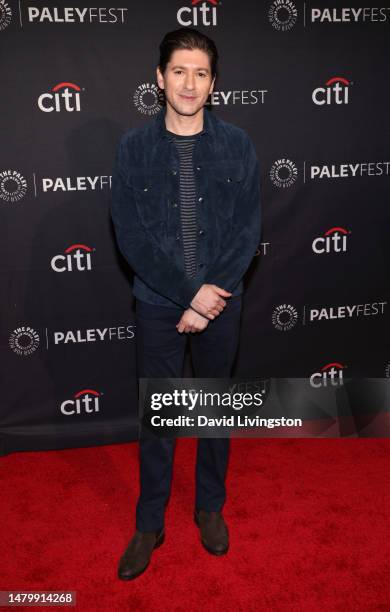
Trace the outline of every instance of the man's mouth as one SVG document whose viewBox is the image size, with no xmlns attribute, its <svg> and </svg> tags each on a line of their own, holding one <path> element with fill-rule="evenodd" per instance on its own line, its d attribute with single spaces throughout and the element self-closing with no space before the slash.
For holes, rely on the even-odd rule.
<svg viewBox="0 0 390 612">
<path fill-rule="evenodd" d="M 191 96 L 183 94 L 179 94 L 180 96 L 181 97 L 188 100 L 192 100 L 196 99 L 196 96 Z"/>
</svg>

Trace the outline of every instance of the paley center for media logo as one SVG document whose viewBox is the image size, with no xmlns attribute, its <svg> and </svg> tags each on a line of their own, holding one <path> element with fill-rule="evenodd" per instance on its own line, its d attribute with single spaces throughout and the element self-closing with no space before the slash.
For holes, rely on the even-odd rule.
<svg viewBox="0 0 390 612">
<path fill-rule="evenodd" d="M 192 0 L 191 5 L 189 6 L 183 6 L 178 9 L 176 17 L 179 25 L 185 27 L 189 26 L 193 27 L 202 26 L 217 26 L 217 15 L 218 13 L 217 8 L 220 3 L 218 0 Z"/>
<path fill-rule="evenodd" d="M 39 109 L 45 113 L 54 112 L 59 112 L 63 111 L 68 112 L 81 112 L 81 107 L 80 92 L 85 90 L 73 82 L 60 82 L 52 88 L 51 92 L 41 94 L 38 98 L 37 104 Z"/>
<path fill-rule="evenodd" d="M 164 93 L 155 83 L 146 82 L 139 85 L 133 95 L 133 101 L 135 106 L 140 113 L 150 116 L 156 115 L 161 109 L 165 98 Z"/>
<path fill-rule="evenodd" d="M 349 87 L 354 83 L 341 76 L 336 76 L 327 80 L 324 86 L 320 86 L 314 89 L 312 93 L 312 100 L 315 104 L 320 106 L 327 105 L 345 105 L 349 103 Z"/>
<path fill-rule="evenodd" d="M 5 29 L 11 22 L 12 18 L 12 11 L 8 3 L 3 0 L 0 0 L 0 31 Z"/>
<path fill-rule="evenodd" d="M 92 262 L 91 255 L 95 250 L 95 249 L 83 244 L 74 244 L 65 249 L 64 254 L 58 254 L 51 258 L 50 266 L 53 271 L 61 273 L 63 272 L 88 271 L 92 269 Z"/>
<path fill-rule="evenodd" d="M 275 328 L 280 331 L 288 331 L 292 329 L 296 324 L 298 320 L 298 311 L 293 305 L 285 303 L 277 306 L 274 310 L 272 314 L 272 323 Z"/>
<path fill-rule="evenodd" d="M 21 326 L 17 328 L 10 334 L 9 341 L 9 346 L 13 352 L 20 356 L 28 356 L 35 352 L 39 346 L 40 340 L 39 334 L 32 327 L 25 325 L 27 326 Z"/>
<path fill-rule="evenodd" d="M 285 158 L 280 158 L 274 162 L 270 170 L 270 179 L 274 185 L 280 188 L 286 188 L 292 186 L 296 182 L 298 175 L 298 170 L 296 164 L 292 160 Z"/>
<path fill-rule="evenodd" d="M 291 29 L 296 24 L 298 16 L 298 12 L 294 3 L 290 0 L 275 0 L 271 5 L 268 11 L 268 17 L 269 21 L 274 28 L 279 31 L 286 31 Z"/>
<path fill-rule="evenodd" d="M 27 191 L 27 181 L 21 173 L 15 170 L 8 169 L 0 172 L 0 198 L 6 202 L 16 202 L 22 199 L 25 195 Z"/>
<path fill-rule="evenodd" d="M 87 389 L 83 389 L 74 394 L 73 398 L 65 400 L 60 404 L 60 412 L 66 416 L 70 416 L 95 413 L 100 411 L 100 400 L 103 394 L 93 389 Z"/>
</svg>

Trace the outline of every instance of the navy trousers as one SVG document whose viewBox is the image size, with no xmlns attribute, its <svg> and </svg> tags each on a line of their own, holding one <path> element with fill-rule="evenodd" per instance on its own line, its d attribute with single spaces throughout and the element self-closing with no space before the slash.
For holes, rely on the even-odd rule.
<svg viewBox="0 0 390 612">
<path fill-rule="evenodd" d="M 189 338 L 194 375 L 198 378 L 229 378 L 238 347 L 242 304 L 242 295 L 229 297 L 225 308 L 217 318 L 209 321 L 207 328 L 201 332 L 180 334 L 176 328 L 183 310 L 148 303 L 136 299 L 137 351 L 137 374 L 139 378 L 183 378 L 184 360 L 186 344 Z M 171 485 L 173 454 L 176 439 L 149 439 L 141 437 L 139 441 L 140 459 L 140 494 L 136 509 L 136 529 L 142 532 L 160 530 L 164 525 L 164 511 L 169 497 Z M 197 510 L 220 511 L 226 499 L 225 480 L 227 470 L 230 442 L 230 438 L 199 438 L 197 444 L 197 454 L 195 474 L 196 493 L 194 506 Z"/>
</svg>

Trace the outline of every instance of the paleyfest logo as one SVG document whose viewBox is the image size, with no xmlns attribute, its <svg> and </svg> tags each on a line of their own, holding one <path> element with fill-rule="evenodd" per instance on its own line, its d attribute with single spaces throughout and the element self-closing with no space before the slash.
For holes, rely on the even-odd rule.
<svg viewBox="0 0 390 612">
<path fill-rule="evenodd" d="M 180 25 L 184 27 L 191 26 L 195 27 L 200 26 L 217 26 L 217 7 L 219 3 L 218 0 L 192 0 L 191 6 L 184 6 L 179 8 L 177 12 L 177 20 Z"/>
<path fill-rule="evenodd" d="M 271 24 L 276 30 L 283 31 L 289 30 L 296 24 L 297 20 L 298 12 L 293 2 L 289 0 L 275 0 L 271 5 L 268 12 L 268 17 Z"/>
<path fill-rule="evenodd" d="M 353 84 L 352 82 L 343 77 L 337 76 L 331 78 L 326 82 L 324 87 L 317 87 L 312 93 L 312 101 L 317 105 L 328 105 L 335 104 L 340 105 L 349 103 L 349 86 Z"/>
<path fill-rule="evenodd" d="M 298 175 L 298 171 L 295 163 L 288 159 L 282 158 L 276 161 L 272 166 L 270 172 L 270 179 L 274 185 L 280 188 L 286 188 L 291 186 L 297 179 Z"/>
<path fill-rule="evenodd" d="M 61 7 L 43 6 L 45 7 L 28 6 L 27 11 L 28 21 L 41 23 L 45 21 L 52 23 L 64 23 L 68 24 L 79 23 L 92 23 L 97 22 L 102 24 L 125 23 L 125 15 L 129 8 L 109 7 L 68 7 L 70 6 Z"/>
<path fill-rule="evenodd" d="M 0 198 L 8 202 L 15 202 L 21 200 L 27 192 L 27 181 L 17 170 L 8 170 L 0 171 Z"/>
<path fill-rule="evenodd" d="M 21 326 L 12 332 L 9 339 L 9 344 L 12 351 L 21 356 L 26 356 L 30 355 L 37 350 L 40 341 L 39 334 L 32 328 L 28 326 Z"/>
<path fill-rule="evenodd" d="M 164 92 L 154 83 L 144 83 L 139 85 L 134 94 L 133 99 L 135 106 L 140 113 L 151 116 L 156 115 L 161 109 L 164 98 Z"/>
<path fill-rule="evenodd" d="M 352 22 L 356 23 L 363 22 L 372 22 L 379 23 L 387 20 L 388 16 L 389 7 L 362 7 L 358 8 L 350 7 L 339 7 L 335 8 L 311 8 L 311 22 L 330 23 L 348 23 Z"/>
<path fill-rule="evenodd" d="M 63 111 L 70 112 L 80 112 L 81 108 L 80 101 L 80 96 L 81 88 L 76 84 L 69 82 L 61 82 L 52 88 L 52 93 L 44 93 L 39 96 L 38 101 L 38 108 L 42 111 L 47 113 L 52 111 L 59 112 Z"/>
<path fill-rule="evenodd" d="M 4 0 L 0 0 L 0 30 L 3 30 L 10 24 L 12 16 L 12 12 L 10 6 Z"/>
</svg>

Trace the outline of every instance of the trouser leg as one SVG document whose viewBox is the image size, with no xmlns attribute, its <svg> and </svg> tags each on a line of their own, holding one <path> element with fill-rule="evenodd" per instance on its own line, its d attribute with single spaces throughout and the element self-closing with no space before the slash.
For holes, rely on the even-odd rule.
<svg viewBox="0 0 390 612">
<path fill-rule="evenodd" d="M 210 322 L 203 332 L 191 335 L 191 350 L 195 376 L 199 378 L 229 378 L 237 351 L 239 340 L 242 300 L 241 296 L 228 298 L 226 307 L 218 317 Z M 210 511 L 219 511 L 222 507 L 226 498 L 225 480 L 227 471 L 230 445 L 230 438 L 198 438 L 197 457 L 195 473 L 196 479 L 196 487 L 195 508 Z"/>
<path fill-rule="evenodd" d="M 156 306 L 137 300 L 136 307 L 137 342 L 137 374 L 139 378 L 182 378 L 186 340 L 186 335 L 178 333 L 176 327 L 182 311 L 161 306 Z M 140 471 L 140 494 L 136 509 L 136 528 L 140 531 L 156 531 L 164 527 L 164 513 L 171 487 L 173 458 L 175 439 L 145 438 L 141 437 L 139 441 Z"/>
</svg>

